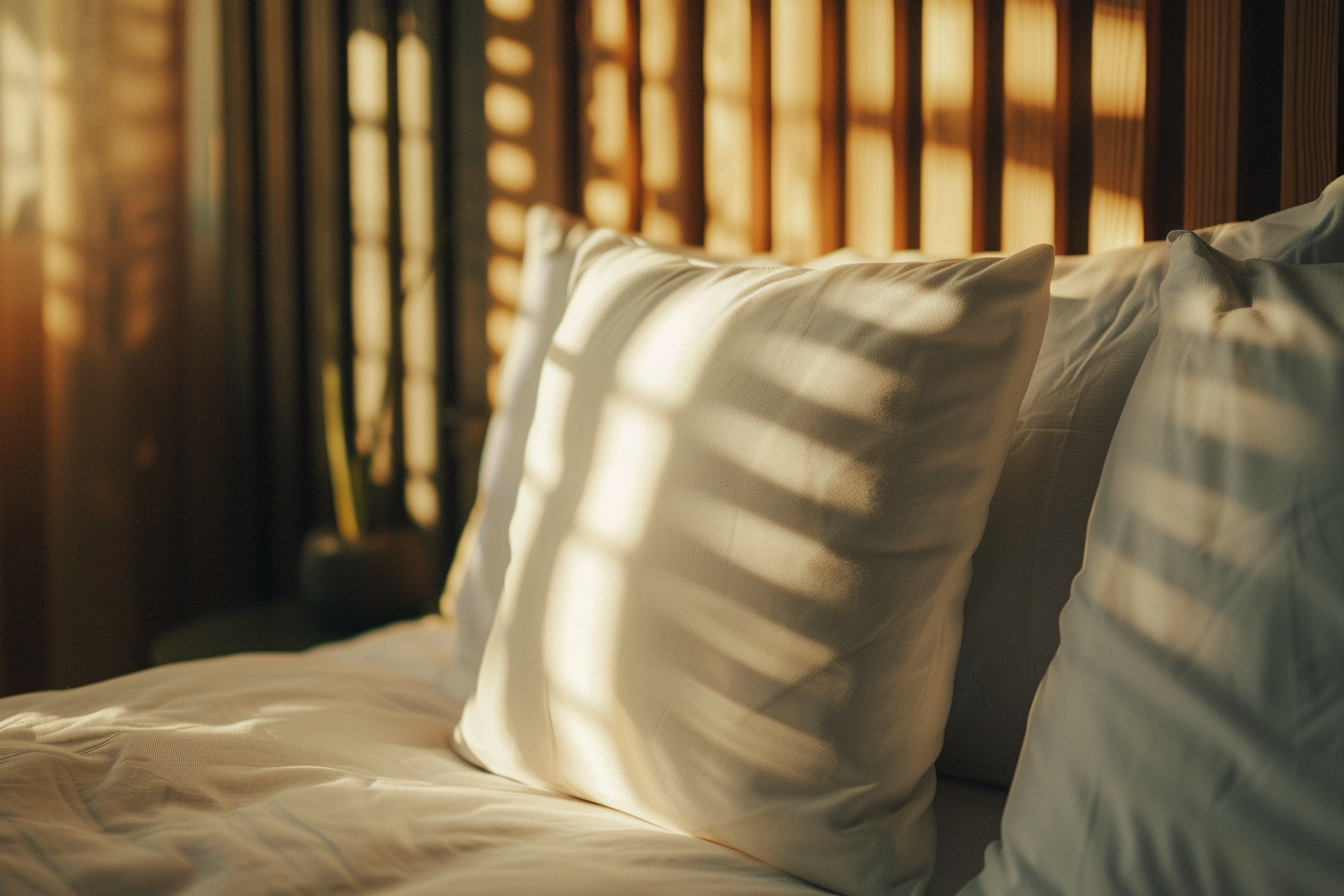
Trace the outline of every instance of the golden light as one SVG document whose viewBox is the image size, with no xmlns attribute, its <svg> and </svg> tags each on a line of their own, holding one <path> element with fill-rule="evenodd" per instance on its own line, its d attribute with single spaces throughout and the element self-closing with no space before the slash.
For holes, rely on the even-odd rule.
<svg viewBox="0 0 1344 896">
<path fill-rule="evenodd" d="M 485 46 L 485 56 L 490 67 L 501 74 L 514 77 L 522 77 L 531 72 L 534 62 L 534 54 L 529 46 L 519 41 L 499 35 L 494 35 L 487 40 Z"/>
<path fill-rule="evenodd" d="M 964 255 L 972 250 L 972 203 L 971 111 L 973 101 L 974 73 L 968 60 L 974 59 L 974 0 L 929 0 L 924 5 L 922 25 L 923 49 L 922 111 L 925 137 L 921 161 L 921 195 L 927 198 L 921 205 L 920 247 L 928 252 Z"/>
<path fill-rule="evenodd" d="M 404 498 L 410 517 L 423 527 L 435 524 L 440 516 L 439 493 L 434 481 L 438 468 L 438 461 L 437 320 L 434 256 L 435 243 L 433 149 L 431 139 L 431 62 L 428 48 L 415 33 L 402 35 L 397 46 L 398 111 L 400 130 L 400 196 L 402 252 L 403 454 L 406 471 Z"/>
<path fill-rule="evenodd" d="M 869 256 L 880 257 L 896 248 L 895 148 L 891 128 L 895 91 L 895 5 L 880 0 L 861 0 L 846 7 L 846 88 L 848 109 L 846 139 L 846 244 Z"/>
<path fill-rule="evenodd" d="M 20 214 L 38 200 L 42 177 L 39 132 L 42 110 L 42 66 L 38 49 L 18 25 L 7 15 L 0 19 L 0 232 L 11 233 L 18 224 Z"/>
<path fill-rule="evenodd" d="M 510 310 L 516 307 L 521 279 L 521 262 L 515 255 L 496 253 L 487 261 L 487 288 L 495 303 Z"/>
<path fill-rule="evenodd" d="M 583 186 L 583 203 L 587 216 L 594 224 L 622 229 L 631 217 L 631 205 L 629 193 L 624 184 L 609 178 L 591 178 Z"/>
<path fill-rule="evenodd" d="M 1004 92 L 1006 141 L 1002 185 L 1001 249 L 1011 252 L 1055 240 L 1054 125 L 1057 69 L 1057 27 L 1055 5 L 1047 0 L 1008 0 L 1005 6 Z"/>
<path fill-rule="evenodd" d="M 707 0 L 705 11 L 704 59 L 705 103 L 704 111 L 706 212 L 705 245 L 710 251 L 728 256 L 749 254 L 752 250 L 752 179 L 760 174 L 753 169 L 752 141 L 753 125 L 751 102 L 751 13 L 749 0 Z"/>
<path fill-rule="evenodd" d="M 486 215 L 487 231 L 493 243 L 498 247 L 507 251 L 521 254 L 525 240 L 525 222 L 526 208 L 522 203 L 506 198 L 496 197 L 489 202 Z"/>
<path fill-rule="evenodd" d="M 488 14 L 506 21 L 517 22 L 525 21 L 531 17 L 533 10 L 533 0 L 486 0 L 485 7 Z"/>
<path fill-rule="evenodd" d="M 646 81 L 641 92 L 641 119 L 644 139 L 643 162 L 643 178 L 646 188 L 658 191 L 668 191 L 677 188 L 679 170 L 677 120 L 677 98 L 670 84 L 665 81 Z"/>
<path fill-rule="evenodd" d="M 653 241 L 671 245 L 683 242 L 682 223 L 675 214 L 663 207 L 666 198 L 679 188 L 681 159 L 678 119 L 679 100 L 671 80 L 675 73 L 678 38 L 678 26 L 675 4 L 670 0 L 644 0 L 641 6 L 640 37 L 640 64 L 642 79 L 640 106 L 641 153 L 644 200 L 641 224 L 644 235 Z"/>
<path fill-rule="evenodd" d="M 509 192 L 520 194 L 529 191 L 536 181 L 536 166 L 534 158 L 528 150 L 516 143 L 498 140 L 492 142 L 487 149 L 487 173 L 492 185 Z"/>
<path fill-rule="evenodd" d="M 592 95 L 587 112 L 593 131 L 591 150 L 594 159 L 604 166 L 615 166 L 623 160 L 628 147 L 627 130 L 627 75 L 624 67 L 618 62 L 608 60 L 595 64 L 592 75 Z"/>
<path fill-rule="evenodd" d="M 519 88 L 500 82 L 493 82 L 486 87 L 484 100 L 486 121 L 495 131 L 508 136 L 518 137 L 529 131 L 532 125 L 533 110 L 530 98 Z"/>
<path fill-rule="evenodd" d="M 618 53 L 624 50 L 629 27 L 626 4 L 625 0 L 592 0 L 591 5 L 592 24 L 591 37 L 596 46 L 609 52 Z"/>
<path fill-rule="evenodd" d="M 797 261 L 822 254 L 828 248 L 822 241 L 823 218 L 821 173 L 823 148 L 821 79 L 822 53 L 822 11 L 820 3 L 799 1 L 774 7 L 771 24 L 772 159 L 772 242 L 774 251 L 784 260 Z"/>
<path fill-rule="evenodd" d="M 386 485 L 391 475 L 390 458 L 383 456 L 387 430 L 385 415 L 392 322 L 392 278 L 390 248 L 387 241 L 390 231 L 390 150 L 386 118 L 388 107 L 387 41 L 382 37 L 364 29 L 353 31 L 347 43 L 348 103 L 352 121 L 349 138 L 351 223 L 353 243 L 351 251 L 351 290 L 354 355 L 352 375 L 357 448 L 361 453 L 374 454 L 373 481 Z"/>
<path fill-rule="evenodd" d="M 1131 143 L 1095 139 L 1094 180 L 1089 212 L 1090 252 L 1141 244 L 1144 235 L 1142 196 L 1141 128 L 1145 113 L 1146 87 L 1146 36 L 1143 8 L 1099 1 L 1094 11 L 1093 30 L 1092 97 L 1095 126 L 1107 124 L 1115 135 L 1125 128 L 1138 132 L 1138 140 Z"/>
</svg>

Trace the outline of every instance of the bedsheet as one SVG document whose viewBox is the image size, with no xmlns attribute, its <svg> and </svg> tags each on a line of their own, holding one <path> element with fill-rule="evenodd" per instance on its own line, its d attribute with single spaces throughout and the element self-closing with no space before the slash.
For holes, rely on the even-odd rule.
<svg viewBox="0 0 1344 896">
<path fill-rule="evenodd" d="M 451 632 L 435 616 L 301 654 L 248 654 L 165 666 L 69 691 L 20 695 L 0 700 L 0 892 L 7 894 L 326 894 L 330 893 L 593 894 L 802 894 L 822 891 L 727 848 L 664 830 L 611 809 L 515 783 L 466 764 L 447 747 L 461 708 L 444 689 L 451 661 Z"/>
</svg>

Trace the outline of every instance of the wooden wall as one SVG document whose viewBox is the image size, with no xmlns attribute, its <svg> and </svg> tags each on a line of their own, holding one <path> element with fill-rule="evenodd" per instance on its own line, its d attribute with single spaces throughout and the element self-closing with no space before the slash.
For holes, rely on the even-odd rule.
<svg viewBox="0 0 1344 896">
<path fill-rule="evenodd" d="M 557 202 L 598 223 L 731 255 L 764 250 L 795 260 L 849 244 L 878 255 L 908 246 L 949 253 L 1018 248 L 1049 241 L 1063 254 L 1096 251 L 1163 237 L 1168 230 L 1256 216 L 1311 199 L 1339 172 L 1340 10 L 1335 0 L 852 0 L 486 0 L 490 271 L 489 348 L 496 359 L 507 337 L 516 287 L 523 211 L 534 200 Z"/>
</svg>

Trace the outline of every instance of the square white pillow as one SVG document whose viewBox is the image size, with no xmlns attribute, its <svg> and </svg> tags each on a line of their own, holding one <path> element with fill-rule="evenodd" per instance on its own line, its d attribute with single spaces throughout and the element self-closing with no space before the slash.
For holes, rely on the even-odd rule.
<svg viewBox="0 0 1344 896">
<path fill-rule="evenodd" d="M 1056 262 L 1049 319 L 1035 372 L 1023 401 L 1006 464 L 991 506 L 985 535 L 973 559 L 974 572 L 965 603 L 965 625 L 944 749 L 937 764 L 941 773 L 1008 787 L 1016 764 L 1033 695 L 1059 644 L 1059 615 L 1082 561 L 1086 524 L 1109 445 L 1129 390 L 1158 328 L 1158 290 L 1167 266 L 1167 244 L 1154 243 L 1095 255 L 1060 257 Z M 1264 257 L 1295 262 L 1344 262 L 1344 178 L 1330 184 L 1316 201 L 1253 221 L 1222 225 L 1200 232 L 1214 247 L 1238 258 Z"/>
<path fill-rule="evenodd" d="M 568 300 L 568 284 L 576 250 L 590 229 L 585 223 L 556 208 L 538 204 L 529 209 L 525 221 L 525 245 L 517 309 L 509 342 L 502 358 L 495 407 L 484 438 L 475 503 L 459 542 L 440 602 L 441 615 L 456 620 L 456 656 L 446 685 L 455 698 L 464 701 L 474 688 L 484 644 L 493 620 L 510 556 L 508 534 L 522 474 L 524 448 L 535 405 L 537 386 L 545 357 Z"/>
<path fill-rule="evenodd" d="M 969 565 L 1043 330 L 1053 253 L 1044 245 L 1010 258 L 913 265 L 855 265 L 826 270 L 721 266 L 650 248 L 606 230 L 586 239 L 575 260 L 570 301 L 542 372 L 511 533 L 512 557 L 478 682 L 455 737 L 462 755 L 497 773 L 615 807 L 669 828 L 726 844 L 824 887 L 850 894 L 916 893 L 924 886 L 933 855 L 932 770 L 945 721 Z"/>
<path fill-rule="evenodd" d="M 1037 696 L 1003 821 L 1003 843 L 988 850 L 986 869 L 962 894 L 1146 894 L 1284 896 L 1340 892 L 1344 876 L 1344 266 L 1232 260 L 1190 233 L 1173 234 L 1170 267 L 1161 287 L 1161 331 L 1134 385 L 1117 428 L 1089 526 L 1084 565 L 1062 617 L 1062 643 Z"/>
</svg>

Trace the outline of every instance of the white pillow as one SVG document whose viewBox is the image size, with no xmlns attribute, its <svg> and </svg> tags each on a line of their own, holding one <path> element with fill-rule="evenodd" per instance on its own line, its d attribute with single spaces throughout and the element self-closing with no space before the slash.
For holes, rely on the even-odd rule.
<svg viewBox="0 0 1344 896">
<path fill-rule="evenodd" d="M 941 773 L 1008 787 L 1017 761 L 1031 700 L 1059 642 L 1059 615 L 1082 561 L 1086 523 L 1111 438 L 1127 394 L 1157 330 L 1157 296 L 1167 261 L 1166 243 L 1154 243 L 1090 256 L 1060 257 L 1056 262 L 1049 319 L 1039 359 L 1023 403 L 1002 477 L 990 508 L 985 534 L 973 560 L 974 572 L 965 605 L 965 625 L 944 749 L 937 764 Z M 1218 248 L 1239 258 L 1267 257 L 1296 262 L 1344 261 L 1344 178 L 1333 182 L 1315 202 L 1249 222 L 1221 225 L 1201 232 Z"/>
<path fill-rule="evenodd" d="M 476 500 L 458 546 L 440 602 L 442 616 L 456 619 L 457 655 L 446 685 L 455 698 L 463 702 L 474 688 L 484 644 L 493 620 L 510 555 L 508 533 L 522 473 L 524 448 L 535 405 L 537 385 L 548 348 L 568 300 L 568 284 L 575 253 L 590 228 L 581 221 L 551 206 L 537 205 L 528 210 L 525 222 L 525 246 L 517 310 L 509 343 L 502 357 L 495 407 L 484 439 Z"/>
<path fill-rule="evenodd" d="M 1161 287 L 1161 332 L 1135 383 L 1115 435 L 1088 531 L 1085 563 L 1063 615 L 1061 647 L 1040 688 L 1003 821 L 1003 845 L 990 847 L 986 869 L 962 894 L 1204 894 L 1260 896 L 1338 892 L 1344 881 L 1344 452 L 1344 266 L 1233 261 L 1188 232 L 1173 236 L 1169 272 Z"/>
<path fill-rule="evenodd" d="M 932 769 L 945 720 L 970 560 L 1043 329 L 1052 253 L 1042 246 L 1010 258 L 914 265 L 855 265 L 826 270 L 716 266 L 598 231 L 578 250 L 568 308 L 544 366 L 510 538 L 514 552 L 478 683 L 455 737 L 462 755 L 497 773 L 608 805 L 669 828 L 727 844 L 821 886 L 852 894 L 919 892 L 933 860 Z"/>
<path fill-rule="evenodd" d="M 510 557 L 508 534 L 522 472 L 523 452 L 535 405 L 537 384 L 547 349 L 568 301 L 569 278 L 577 247 L 592 229 L 586 222 L 554 206 L 539 203 L 529 208 L 525 222 L 525 243 L 517 312 L 508 345 L 502 357 L 499 387 L 483 446 L 476 499 L 459 541 L 440 601 L 441 616 L 456 620 L 457 658 L 447 682 L 448 691 L 463 702 L 474 689 L 484 645 L 496 611 Z M 752 255 L 734 263 L 762 267 L 780 263 L 766 255 Z M 689 257 L 716 260 L 697 247 L 675 247 L 667 249 Z"/>
</svg>

